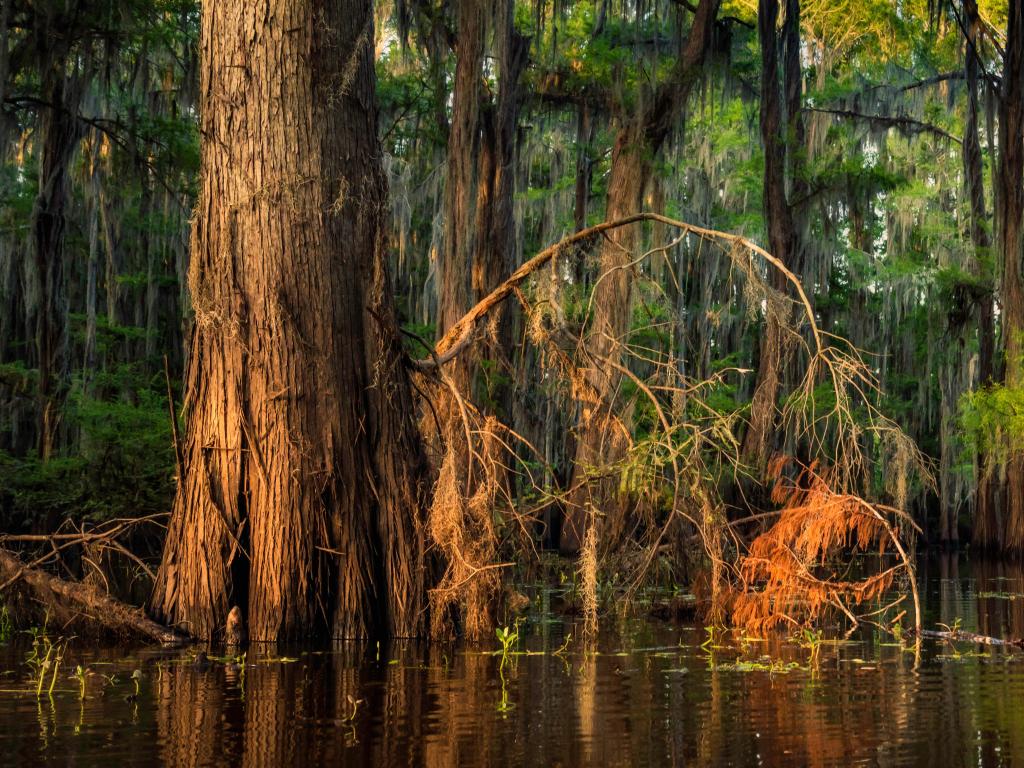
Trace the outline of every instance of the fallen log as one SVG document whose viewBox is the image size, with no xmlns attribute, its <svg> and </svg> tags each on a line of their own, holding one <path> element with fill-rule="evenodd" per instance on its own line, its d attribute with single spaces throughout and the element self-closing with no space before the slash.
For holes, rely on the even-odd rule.
<svg viewBox="0 0 1024 768">
<path fill-rule="evenodd" d="M 86 621 L 92 626 L 118 635 L 142 637 L 166 646 L 175 646 L 187 643 L 188 637 L 175 630 L 165 627 L 149 619 L 141 609 L 126 604 L 113 598 L 94 585 L 64 580 L 25 564 L 14 553 L 0 548 L 0 583 L 7 587 L 18 586 L 24 595 L 39 602 L 53 613 L 64 624 L 76 621 Z"/>
<path fill-rule="evenodd" d="M 946 631 L 931 630 L 921 629 L 920 634 L 921 638 L 975 643 L 993 646 L 1002 646 L 1019 647 L 1024 646 L 1024 639 L 1012 639 L 1008 640 L 974 633 L 958 629 Z"/>
</svg>

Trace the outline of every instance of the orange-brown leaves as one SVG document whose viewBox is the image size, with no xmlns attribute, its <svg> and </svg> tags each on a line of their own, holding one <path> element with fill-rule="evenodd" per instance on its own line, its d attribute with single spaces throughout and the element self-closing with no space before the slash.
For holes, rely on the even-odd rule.
<svg viewBox="0 0 1024 768">
<path fill-rule="evenodd" d="M 873 547 L 884 553 L 892 535 L 885 519 L 877 509 L 857 496 L 832 491 L 833 473 L 815 463 L 790 472 L 793 462 L 787 457 L 775 457 L 769 463 L 770 476 L 775 478 L 771 496 L 773 502 L 782 505 L 778 521 L 767 531 L 756 538 L 739 564 L 739 572 L 745 588 L 736 598 L 733 607 L 733 622 L 752 631 L 761 632 L 787 623 L 797 625 L 818 620 L 826 613 L 836 609 L 852 616 L 850 607 L 877 598 L 891 585 L 896 569 L 892 568 L 860 580 L 842 580 L 828 568 L 830 559 L 844 552 L 865 551 Z"/>
</svg>

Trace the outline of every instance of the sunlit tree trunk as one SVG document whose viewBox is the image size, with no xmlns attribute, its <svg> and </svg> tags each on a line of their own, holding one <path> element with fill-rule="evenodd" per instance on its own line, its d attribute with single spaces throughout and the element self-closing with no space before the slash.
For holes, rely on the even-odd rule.
<svg viewBox="0 0 1024 768">
<path fill-rule="evenodd" d="M 592 156 L 592 145 L 594 134 L 594 123 L 589 105 L 585 101 L 578 106 L 577 123 L 577 160 L 575 177 L 574 214 L 574 229 L 578 232 L 586 227 L 591 191 L 594 160 Z"/>
<path fill-rule="evenodd" d="M 98 201 L 101 231 L 106 256 L 104 270 L 104 289 L 106 304 L 106 316 L 108 325 L 115 326 L 121 322 L 120 299 L 122 291 L 118 279 L 120 275 L 120 261 L 118 249 L 119 245 L 114 226 L 114 213 L 111 209 L 111 202 L 108 198 L 105 189 L 105 185 L 101 185 L 98 194 Z"/>
<path fill-rule="evenodd" d="M 87 179 L 88 247 L 88 256 L 86 286 L 86 324 L 83 359 L 83 384 L 86 394 L 92 394 L 92 383 L 97 367 L 97 324 L 99 253 L 99 201 L 98 192 L 100 184 L 99 175 L 99 138 L 94 131 L 88 143 L 89 151 L 85 158 Z"/>
<path fill-rule="evenodd" d="M 203 4 L 201 28 L 201 181 L 194 221 L 189 283 L 196 318 L 186 381 L 187 428 L 185 462 L 152 602 L 152 613 L 205 639 L 216 635 L 235 603 L 245 612 L 251 640 L 269 641 L 327 631 L 341 637 L 373 634 L 414 635 L 422 628 L 426 574 L 421 534 L 423 455 L 397 332 L 386 266 L 387 194 L 376 130 L 372 5 L 368 0 L 273 0 L 258 6 L 242 0 Z"/>
<path fill-rule="evenodd" d="M 1024 5 L 1018 2 L 1010 2 L 1008 12 L 1007 38 L 1002 79 L 1003 90 L 999 116 L 999 140 L 1000 148 L 997 206 L 998 245 L 1002 268 L 1002 285 L 1001 296 L 1006 386 L 1018 390 L 1024 387 L 1024 274 L 1021 267 L 1024 254 L 1024 144 Z M 1006 466 L 1004 504 L 1006 519 L 1005 548 L 1013 553 L 1024 554 L 1024 446 L 1020 445 L 1019 436 L 1013 435 Z"/>
</svg>

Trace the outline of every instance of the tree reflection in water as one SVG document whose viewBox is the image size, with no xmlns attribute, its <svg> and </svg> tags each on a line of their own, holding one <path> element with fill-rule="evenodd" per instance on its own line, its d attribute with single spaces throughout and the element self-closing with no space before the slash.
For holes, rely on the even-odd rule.
<svg viewBox="0 0 1024 768">
<path fill-rule="evenodd" d="M 707 646 L 705 629 L 652 621 L 628 623 L 588 643 L 572 641 L 564 654 L 555 654 L 573 627 L 548 618 L 548 623 L 522 625 L 522 651 L 505 665 L 506 707 L 503 702 L 497 645 L 340 643 L 326 650 L 250 649 L 245 669 L 214 658 L 205 664 L 161 652 L 79 651 L 80 660 L 120 681 L 112 686 L 95 674 L 81 703 L 75 681 L 59 686 L 52 701 L 37 702 L 24 683 L 24 647 L 0 648 L 0 668 L 8 671 L 0 704 L 0 742 L 14 763 L 91 763 L 252 766 L 306 764 L 404 766 L 751 764 L 846 765 L 857 761 L 881 765 L 1007 764 L 1024 762 L 1024 652 L 960 645 L 927 644 L 918 670 L 912 656 L 865 629 L 843 643 L 824 643 L 817 671 L 808 668 L 808 650 L 782 636 L 760 641 L 733 636 Z M 922 564 L 929 626 L 945 622 L 999 637 L 1024 637 L 1024 568 L 1021 564 L 947 559 Z M 145 671 L 137 701 L 126 701 L 133 669 Z"/>
</svg>

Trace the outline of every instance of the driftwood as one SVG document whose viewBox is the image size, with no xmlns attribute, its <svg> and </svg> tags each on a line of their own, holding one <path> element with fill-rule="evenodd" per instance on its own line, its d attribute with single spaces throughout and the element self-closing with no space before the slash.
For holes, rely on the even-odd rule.
<svg viewBox="0 0 1024 768">
<path fill-rule="evenodd" d="M 995 646 L 1019 647 L 1024 646 L 1024 639 L 1012 639 L 1008 640 L 969 632 L 960 629 L 944 631 L 921 629 L 920 638 L 927 639 L 967 642 Z"/>
<path fill-rule="evenodd" d="M 169 646 L 181 645 L 189 639 L 174 629 L 165 627 L 149 619 L 143 611 L 112 598 L 101 589 L 91 584 L 63 580 L 25 564 L 11 551 L 0 548 L 0 583 L 7 585 L 19 585 L 26 595 L 50 609 L 60 618 L 66 617 L 68 621 L 83 620 L 94 626 L 116 634 L 142 637 Z"/>
</svg>

